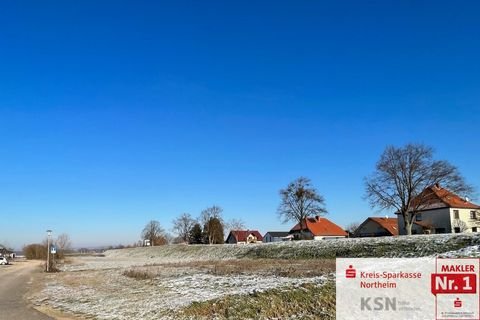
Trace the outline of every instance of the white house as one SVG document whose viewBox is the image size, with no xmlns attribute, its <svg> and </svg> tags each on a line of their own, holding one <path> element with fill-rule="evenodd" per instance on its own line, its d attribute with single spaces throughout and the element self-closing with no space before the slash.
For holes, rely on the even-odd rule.
<svg viewBox="0 0 480 320">
<path fill-rule="evenodd" d="M 467 199 L 459 196 L 443 188 L 438 184 L 426 189 L 425 192 L 431 193 L 427 204 L 420 209 L 412 228 L 412 234 L 433 233 L 449 233 L 472 232 L 480 232 L 480 206 L 471 202 Z M 398 228 L 401 235 L 406 235 L 403 216 L 397 213 L 398 217 Z"/>
<path fill-rule="evenodd" d="M 225 243 L 230 244 L 246 244 L 253 243 L 262 242 L 263 238 L 261 234 L 256 230 L 232 230 L 229 234 L 225 242 Z"/>
<path fill-rule="evenodd" d="M 291 237 L 289 237 L 289 232 L 287 231 L 268 231 L 263 237 L 263 242 L 267 243 L 269 242 L 273 242 L 286 241 L 291 240 Z"/>
</svg>

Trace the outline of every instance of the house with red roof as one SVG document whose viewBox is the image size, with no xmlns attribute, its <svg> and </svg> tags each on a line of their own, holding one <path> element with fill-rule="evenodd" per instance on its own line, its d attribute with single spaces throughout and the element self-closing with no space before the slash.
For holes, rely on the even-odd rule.
<svg viewBox="0 0 480 320">
<path fill-rule="evenodd" d="M 348 236 L 348 233 L 339 226 L 326 218 L 317 216 L 315 217 L 310 217 L 303 219 L 301 223 L 297 223 L 289 232 L 294 236 L 294 239 L 306 239 L 319 240 L 340 238 L 344 238 Z"/>
<path fill-rule="evenodd" d="M 468 198 L 461 197 L 442 187 L 438 183 L 424 190 L 422 197 L 427 199 L 418 211 L 415 222 L 412 227 L 412 234 L 433 233 L 450 233 L 473 232 L 480 232 L 480 206 L 471 202 Z M 403 216 L 397 213 L 398 219 L 398 227 L 400 236 L 406 234 Z"/>
<path fill-rule="evenodd" d="M 232 230 L 229 234 L 225 242 L 225 243 L 230 244 L 247 244 L 251 243 L 262 242 L 263 238 L 259 231 L 255 230 Z"/>
<path fill-rule="evenodd" d="M 355 237 L 371 237 L 394 236 L 398 236 L 398 218 L 380 217 L 368 217 L 355 231 L 353 235 Z"/>
</svg>

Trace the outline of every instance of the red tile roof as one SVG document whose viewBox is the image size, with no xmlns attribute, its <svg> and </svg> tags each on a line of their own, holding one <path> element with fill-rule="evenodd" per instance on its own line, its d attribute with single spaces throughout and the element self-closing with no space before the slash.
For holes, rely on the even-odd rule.
<svg viewBox="0 0 480 320">
<path fill-rule="evenodd" d="M 263 238 L 259 231 L 255 230 L 233 230 L 229 233 L 236 239 L 237 242 L 245 242 L 247 241 L 247 237 L 251 234 L 255 236 L 259 242 L 264 240 L 263 239 Z"/>
<path fill-rule="evenodd" d="M 473 202 L 468 201 L 449 191 L 439 186 L 434 186 L 430 188 L 436 195 L 439 198 L 450 207 L 455 208 L 478 209 L 480 209 L 480 206 L 472 203 Z"/>
<path fill-rule="evenodd" d="M 307 218 L 302 221 L 302 228 L 298 223 L 290 230 L 293 231 L 308 230 L 315 236 L 348 236 L 347 232 L 339 226 L 327 219 L 323 217 L 315 218 Z"/>
<path fill-rule="evenodd" d="M 443 207 L 455 208 L 466 209 L 480 209 L 480 206 L 473 203 L 465 199 L 438 185 L 434 185 L 424 190 L 422 197 L 426 196 L 425 197 L 427 203 L 419 210 L 426 210 L 438 208 Z"/>
<path fill-rule="evenodd" d="M 374 217 L 370 217 L 366 220 L 370 219 L 378 224 L 386 230 L 392 235 L 394 236 L 398 235 L 398 219 L 396 218 L 375 217 Z"/>
</svg>

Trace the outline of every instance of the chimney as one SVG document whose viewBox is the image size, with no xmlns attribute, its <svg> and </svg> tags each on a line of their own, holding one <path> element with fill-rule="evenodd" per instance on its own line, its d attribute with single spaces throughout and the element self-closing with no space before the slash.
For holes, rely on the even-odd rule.
<svg viewBox="0 0 480 320">
<path fill-rule="evenodd" d="M 316 216 L 315 217 L 316 221 L 320 221 L 320 216 L 318 215 Z"/>
<path fill-rule="evenodd" d="M 438 189 L 440 189 L 440 183 L 436 182 L 438 183 L 435 183 L 435 187 Z"/>
</svg>

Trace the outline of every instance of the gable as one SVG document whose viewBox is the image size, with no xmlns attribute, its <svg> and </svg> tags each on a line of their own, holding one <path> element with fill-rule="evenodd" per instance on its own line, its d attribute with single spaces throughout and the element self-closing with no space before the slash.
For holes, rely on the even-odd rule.
<svg viewBox="0 0 480 320">
<path fill-rule="evenodd" d="M 229 239 L 231 235 L 236 241 L 237 242 L 246 242 L 248 237 L 251 236 L 256 237 L 257 241 L 262 241 L 263 239 L 262 235 L 256 230 L 232 230 L 229 235 L 228 239 L 227 237 L 227 242 Z"/>
</svg>

